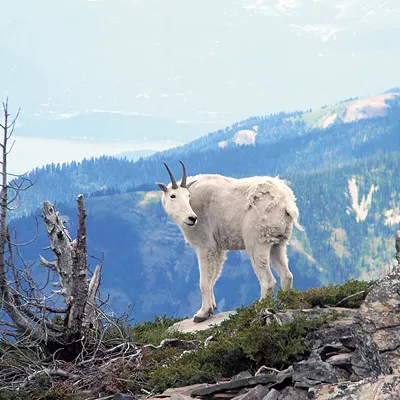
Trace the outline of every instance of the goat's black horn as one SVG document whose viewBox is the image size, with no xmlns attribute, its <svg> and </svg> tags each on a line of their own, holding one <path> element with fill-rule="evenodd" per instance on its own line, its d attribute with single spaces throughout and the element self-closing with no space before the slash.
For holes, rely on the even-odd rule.
<svg viewBox="0 0 400 400">
<path fill-rule="evenodd" d="M 183 172 L 182 177 L 181 183 L 181 187 L 186 188 L 187 186 L 186 179 L 187 181 L 187 175 L 185 166 L 182 161 L 178 161 L 181 163 Z"/>
<path fill-rule="evenodd" d="M 178 187 L 177 183 L 171 171 L 167 165 L 167 164 L 163 162 L 164 165 L 167 170 L 168 174 L 169 174 L 172 185 L 172 189 L 177 189 Z"/>
</svg>

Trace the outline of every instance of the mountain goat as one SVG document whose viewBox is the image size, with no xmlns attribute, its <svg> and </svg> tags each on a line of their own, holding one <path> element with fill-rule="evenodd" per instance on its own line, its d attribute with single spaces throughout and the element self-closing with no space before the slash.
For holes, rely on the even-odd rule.
<svg viewBox="0 0 400 400">
<path fill-rule="evenodd" d="M 178 226 L 184 235 L 185 241 L 196 250 L 200 273 L 200 287 L 202 298 L 202 305 L 193 318 L 194 322 L 200 322 L 206 320 L 216 308 L 214 293 L 214 286 L 220 275 L 228 250 L 246 250 L 261 287 L 260 300 L 275 289 L 276 281 L 270 269 L 270 260 L 280 277 L 282 288 L 287 289 L 292 287 L 293 276 L 288 267 L 288 261 L 286 253 L 286 246 L 294 224 L 299 229 L 303 229 L 298 223 L 299 213 L 292 190 L 281 179 L 263 176 L 236 179 L 219 175 L 198 175 L 187 178 L 185 165 L 181 161 L 183 175 L 179 186 L 168 166 L 164 163 L 171 180 L 169 185 L 156 182 L 163 193 L 161 200 L 163 207 L 168 215 Z"/>
</svg>

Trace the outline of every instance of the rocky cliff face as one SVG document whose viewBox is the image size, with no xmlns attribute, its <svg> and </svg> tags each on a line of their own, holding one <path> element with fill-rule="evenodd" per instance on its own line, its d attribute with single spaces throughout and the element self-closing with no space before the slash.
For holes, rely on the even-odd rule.
<svg viewBox="0 0 400 400">
<path fill-rule="evenodd" d="M 267 367 L 263 368 L 254 376 L 246 371 L 228 381 L 213 385 L 203 384 L 182 388 L 168 390 L 158 397 L 173 400 L 195 398 L 224 398 L 242 400 L 287 400 L 318 399 L 323 400 L 344 399 L 400 399 L 400 265 L 399 263 L 390 273 L 377 283 L 367 296 L 359 309 L 325 308 L 302 310 L 293 310 L 277 313 L 266 311 L 263 317 L 267 320 L 274 319 L 284 323 L 292 320 L 296 315 L 303 314 L 311 319 L 329 310 L 338 312 L 338 318 L 328 326 L 310 333 L 306 336 L 305 343 L 312 351 L 308 358 L 294 364 L 284 371 L 278 371 Z"/>
</svg>

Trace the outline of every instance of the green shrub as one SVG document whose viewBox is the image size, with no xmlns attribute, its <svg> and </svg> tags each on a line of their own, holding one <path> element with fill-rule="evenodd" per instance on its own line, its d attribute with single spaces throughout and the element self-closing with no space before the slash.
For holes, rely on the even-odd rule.
<svg viewBox="0 0 400 400">
<path fill-rule="evenodd" d="M 277 294 L 277 300 L 276 304 L 279 309 L 287 309 L 312 308 L 318 306 L 322 307 L 327 306 L 333 306 L 337 305 L 341 307 L 352 308 L 358 308 L 361 304 L 372 287 L 374 282 L 369 282 L 353 280 L 349 280 L 342 285 L 330 285 L 317 288 L 311 288 L 303 292 L 295 290 L 280 290 Z M 344 299 L 352 295 L 356 295 L 344 301 Z"/>
<path fill-rule="evenodd" d="M 149 385 L 158 391 L 162 391 L 169 387 L 183 386 L 202 382 L 209 383 L 214 383 L 223 377 L 229 377 L 251 366 L 251 362 L 234 338 L 227 337 L 220 338 L 215 342 L 211 342 L 206 348 L 202 347 L 191 353 L 186 354 L 170 364 L 160 366 L 152 373 Z"/>
</svg>

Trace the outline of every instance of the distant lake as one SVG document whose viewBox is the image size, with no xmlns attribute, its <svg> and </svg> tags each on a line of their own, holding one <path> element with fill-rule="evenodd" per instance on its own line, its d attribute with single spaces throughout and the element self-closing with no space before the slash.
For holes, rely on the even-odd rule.
<svg viewBox="0 0 400 400">
<path fill-rule="evenodd" d="M 149 149 L 159 151 L 180 145 L 183 142 L 171 141 L 119 141 L 80 139 L 54 139 L 35 137 L 30 137 L 14 136 L 15 144 L 9 156 L 9 165 L 8 172 L 16 174 L 20 174 L 37 167 L 52 163 L 60 163 L 74 161 L 72 160 L 80 161 L 85 158 L 96 157 L 104 155 L 116 155 L 128 151 L 144 150 Z"/>
</svg>

